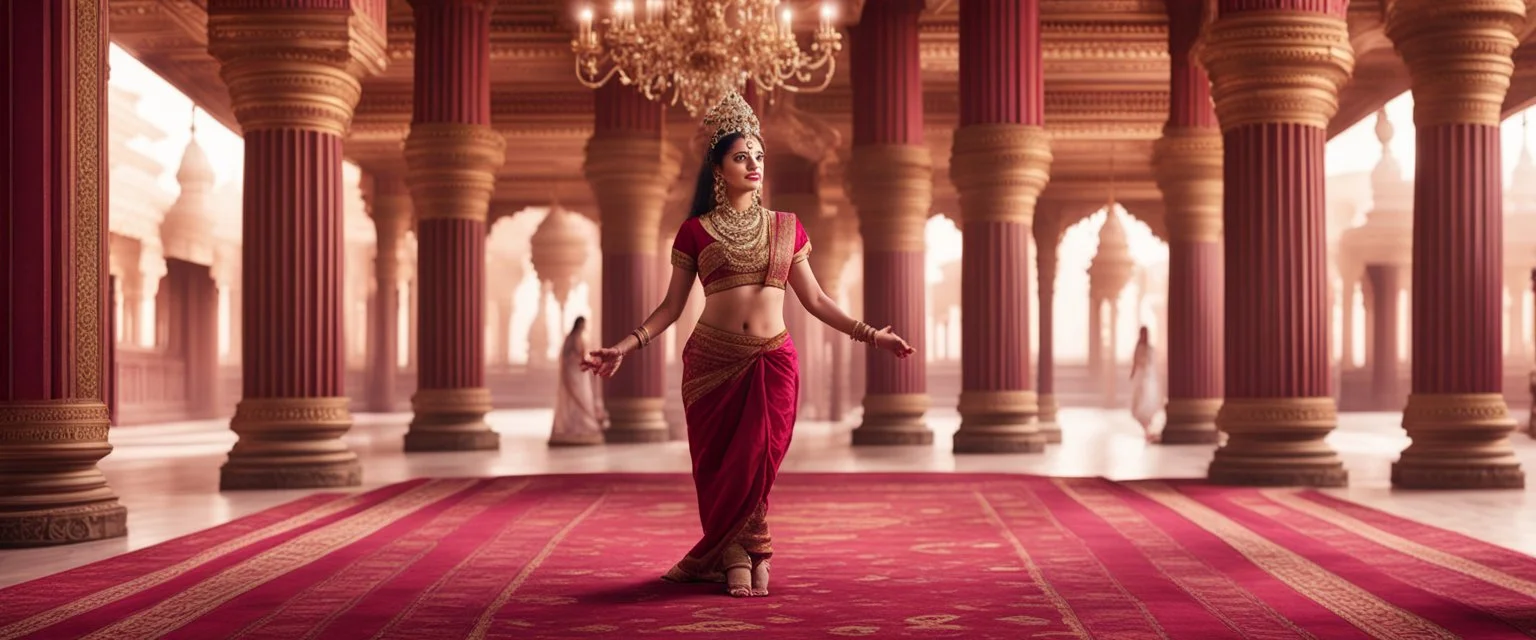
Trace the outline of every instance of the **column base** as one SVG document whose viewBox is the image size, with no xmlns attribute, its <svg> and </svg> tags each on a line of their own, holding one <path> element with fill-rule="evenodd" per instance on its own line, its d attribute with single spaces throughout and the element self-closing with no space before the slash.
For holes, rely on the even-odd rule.
<svg viewBox="0 0 1536 640">
<path fill-rule="evenodd" d="M 953 452 L 957 454 L 980 453 L 1036 453 L 1044 451 L 1046 442 L 1038 427 L 1037 421 L 1038 405 L 1035 392 L 1029 391 L 969 391 L 962 391 L 959 399 L 958 410 L 962 417 L 960 428 L 953 436 Z"/>
<path fill-rule="evenodd" d="M 1165 410 L 1165 424 L 1159 439 L 1161 444 L 1214 444 L 1220 441 L 1220 432 L 1217 428 L 1216 419 L 1224 400 L 1220 398 L 1169 398 Z"/>
<path fill-rule="evenodd" d="M 445 389 L 420 389 L 412 396 L 412 405 L 415 415 L 404 438 L 404 450 L 408 452 L 426 452 L 496 450 L 500 448 L 500 435 L 491 429 L 483 418 L 491 409 L 490 392 L 486 387 Z"/>
<path fill-rule="evenodd" d="M 66 506 L 30 511 L 0 513 L 0 548 L 29 548 L 80 543 L 122 537 L 127 534 L 126 517 L 127 510 L 115 498 L 94 504 Z"/>
<path fill-rule="evenodd" d="M 56 400 L 0 402 L 0 474 L 0 548 L 40 547 L 94 541 L 126 535 L 126 512 L 96 464 L 113 449 L 108 443 L 109 413 L 107 406 L 98 400 Z"/>
<path fill-rule="evenodd" d="M 1247 486 L 1286 486 L 1339 487 L 1347 484 L 1348 474 L 1338 456 L 1323 440 L 1337 426 L 1336 407 L 1332 397 L 1306 398 L 1227 398 L 1215 418 L 1217 427 L 1228 435 L 1227 441 L 1216 451 L 1207 474 L 1211 483 Z"/>
<path fill-rule="evenodd" d="M 665 416 L 665 399 L 661 397 L 607 397 L 605 403 L 609 416 L 609 424 L 604 433 L 605 442 L 613 444 L 652 443 L 671 441 L 671 436 Z"/>
<path fill-rule="evenodd" d="M 220 490 L 329 488 L 361 485 L 361 468 L 357 457 L 340 438 L 352 425 L 348 397 L 311 398 L 248 398 L 240 401 L 230 427 L 239 437 L 220 473 Z"/>
<path fill-rule="evenodd" d="M 852 445 L 858 446 L 913 445 L 932 445 L 934 433 L 926 426 L 925 414 L 929 406 L 929 398 L 926 393 L 908 394 L 866 395 L 863 402 L 864 411 L 861 423 L 852 433 Z"/>
<path fill-rule="evenodd" d="M 1411 394 L 1404 410 L 1403 427 L 1412 441 L 1392 467 L 1391 478 L 1393 486 L 1412 489 L 1519 489 L 1525 486 L 1524 473 L 1508 439 L 1515 426 L 1502 394 L 1416 394 Z"/>
<path fill-rule="evenodd" d="M 1037 428 L 1048 444 L 1060 444 L 1062 440 L 1062 432 L 1057 417 L 1059 406 L 1053 394 L 1040 394 L 1038 398 L 1039 412 L 1037 418 Z"/>
</svg>

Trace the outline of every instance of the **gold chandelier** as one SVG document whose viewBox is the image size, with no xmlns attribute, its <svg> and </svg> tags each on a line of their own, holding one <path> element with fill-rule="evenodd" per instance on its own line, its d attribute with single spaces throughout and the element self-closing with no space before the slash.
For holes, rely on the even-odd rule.
<svg viewBox="0 0 1536 640">
<path fill-rule="evenodd" d="M 591 8 L 581 10 L 579 36 L 572 42 L 578 81 L 590 88 L 598 88 L 616 76 L 622 84 L 636 86 L 647 99 L 660 100 L 670 91 L 672 105 L 680 103 L 695 117 L 731 91 L 741 92 L 750 80 L 762 91 L 816 92 L 828 86 L 835 70 L 835 56 L 842 48 L 841 35 L 832 25 L 834 9 L 830 2 L 822 5 L 819 25 L 811 40 L 809 52 L 802 50 L 793 31 L 793 10 L 774 0 L 645 0 L 643 18 L 637 19 L 634 0 L 615 0 L 610 16 L 595 30 Z"/>
</svg>

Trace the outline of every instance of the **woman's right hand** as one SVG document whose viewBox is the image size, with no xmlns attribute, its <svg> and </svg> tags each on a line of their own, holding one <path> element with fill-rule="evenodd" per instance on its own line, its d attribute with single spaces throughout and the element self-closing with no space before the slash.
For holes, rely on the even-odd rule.
<svg viewBox="0 0 1536 640">
<path fill-rule="evenodd" d="M 609 347 L 590 351 L 587 356 L 581 363 L 581 370 L 591 372 L 598 376 L 605 378 L 611 378 L 621 366 L 624 354 L 616 348 Z"/>
<path fill-rule="evenodd" d="M 906 358 L 915 352 L 914 348 L 909 345 L 906 341 L 892 331 L 889 325 L 877 331 L 874 337 L 874 347 L 889 351 L 901 358 Z"/>
</svg>

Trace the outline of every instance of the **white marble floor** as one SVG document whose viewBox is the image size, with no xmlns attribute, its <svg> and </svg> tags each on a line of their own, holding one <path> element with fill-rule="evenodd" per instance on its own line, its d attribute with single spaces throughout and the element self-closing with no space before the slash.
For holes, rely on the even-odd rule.
<svg viewBox="0 0 1536 640">
<path fill-rule="evenodd" d="M 129 511 L 129 534 L 125 538 L 54 548 L 0 551 L 0 586 L 11 585 L 146 547 L 301 497 L 310 491 L 218 492 L 218 470 L 235 438 L 222 420 L 113 429 L 111 438 L 116 450 L 100 465 Z M 933 447 L 852 448 L 849 444 L 851 424 L 801 423 L 784 467 L 784 472 L 1003 472 L 1071 476 L 1103 476 L 1113 479 L 1202 477 L 1210 458 L 1211 446 L 1148 446 L 1127 413 L 1070 408 L 1060 412 L 1065 441 L 1041 454 L 954 456 L 948 443 L 960 420 L 952 409 L 937 409 L 929 415 L 937 440 Z M 619 472 L 687 472 L 690 467 L 685 442 L 554 449 L 545 446 L 551 412 L 530 410 L 494 412 L 490 420 L 503 437 L 499 452 L 403 454 L 401 443 L 408 414 L 360 415 L 346 440 L 363 458 L 364 474 L 363 490 L 417 477 Z M 1399 414 L 1346 414 L 1329 442 L 1342 454 L 1350 474 L 1350 486 L 1329 492 L 1389 512 L 1536 555 L 1536 490 L 1434 492 L 1393 490 L 1389 484 L 1390 464 L 1408 441 L 1398 426 Z M 1536 487 L 1536 441 L 1521 433 L 1513 438 L 1532 485 Z"/>
</svg>

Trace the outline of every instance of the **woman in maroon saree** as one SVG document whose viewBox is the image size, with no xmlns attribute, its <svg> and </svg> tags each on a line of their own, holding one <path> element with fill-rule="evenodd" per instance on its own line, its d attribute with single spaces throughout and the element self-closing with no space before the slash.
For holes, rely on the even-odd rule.
<svg viewBox="0 0 1536 640">
<path fill-rule="evenodd" d="M 764 209 L 760 197 L 765 157 L 758 120 L 744 100 L 732 92 L 706 115 L 701 136 L 709 141 L 689 217 L 679 229 L 672 250 L 673 273 L 665 299 L 644 323 L 616 345 L 591 352 L 582 367 L 607 378 L 617 371 L 626 353 L 644 347 L 679 318 L 696 276 L 702 283 L 707 301 L 699 323 L 684 348 L 682 392 L 703 537 L 664 577 L 674 581 L 725 581 L 730 596 L 766 595 L 772 546 L 767 520 L 770 492 L 792 437 L 799 391 L 798 358 L 782 315 L 785 290 L 791 287 L 810 315 L 856 339 L 906 358 L 914 350 L 888 327 L 878 330 L 845 314 L 821 289 L 808 265 L 811 242 L 795 214 Z"/>
</svg>

